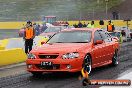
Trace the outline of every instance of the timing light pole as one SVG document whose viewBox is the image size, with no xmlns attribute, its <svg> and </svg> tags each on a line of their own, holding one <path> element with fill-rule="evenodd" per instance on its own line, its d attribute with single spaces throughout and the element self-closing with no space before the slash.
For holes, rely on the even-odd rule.
<svg viewBox="0 0 132 88">
<path fill-rule="evenodd" d="M 97 4 L 101 3 L 100 2 L 100 0 L 97 0 Z"/>
<path fill-rule="evenodd" d="M 109 0 L 105 0 L 106 6 L 106 17 L 108 20 L 108 4 Z"/>
</svg>

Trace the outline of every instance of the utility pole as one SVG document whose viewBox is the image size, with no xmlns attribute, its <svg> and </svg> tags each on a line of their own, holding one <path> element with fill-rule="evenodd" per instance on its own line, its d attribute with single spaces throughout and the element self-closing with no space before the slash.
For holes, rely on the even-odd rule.
<svg viewBox="0 0 132 88">
<path fill-rule="evenodd" d="M 81 22 L 82 18 L 82 15 L 80 10 L 80 15 L 79 19 Z"/>
<path fill-rule="evenodd" d="M 97 4 L 101 3 L 100 2 L 100 0 L 97 0 Z"/>
<path fill-rule="evenodd" d="M 106 17 L 108 20 L 108 4 L 109 0 L 105 0 L 106 6 Z"/>
<path fill-rule="evenodd" d="M 94 21 L 95 12 L 94 7 L 93 10 L 93 19 Z"/>
</svg>

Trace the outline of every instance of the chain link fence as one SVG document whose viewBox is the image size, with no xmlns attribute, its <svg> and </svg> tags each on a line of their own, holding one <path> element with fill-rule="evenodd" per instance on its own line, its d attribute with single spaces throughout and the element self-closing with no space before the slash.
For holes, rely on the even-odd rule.
<svg viewBox="0 0 132 88">
<path fill-rule="evenodd" d="M 44 16 L 50 15 L 48 16 L 51 16 L 52 15 L 57 17 L 57 21 L 62 20 L 62 21 L 77 20 L 113 20 L 113 16 L 112 12 L 111 12 L 106 15 L 106 13 L 104 12 L 95 12 L 94 10 L 91 12 L 78 12 L 72 13 L 66 12 L 68 13 L 64 12 L 66 13 L 56 13 L 48 14 L 44 15 L 46 14 L 40 15 L 36 15 L 32 16 L 28 15 L 27 16 L 23 14 L 19 15 L 19 14 L 14 17 L 0 18 L 0 20 L 9 21 L 25 21 L 29 20 L 36 21 L 42 21 Z M 118 13 L 118 19 L 116 20 L 122 20 L 131 19 L 132 17 L 132 15 L 128 13 Z"/>
</svg>

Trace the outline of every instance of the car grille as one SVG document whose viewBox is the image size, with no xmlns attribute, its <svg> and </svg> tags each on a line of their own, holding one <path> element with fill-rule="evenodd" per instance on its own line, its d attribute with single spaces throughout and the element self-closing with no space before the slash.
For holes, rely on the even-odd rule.
<svg viewBox="0 0 132 88">
<path fill-rule="evenodd" d="M 46 65 L 48 66 L 44 66 L 39 64 L 34 66 L 36 66 L 36 67 L 42 70 L 53 70 L 60 69 L 60 65 L 58 64 L 54 64 L 51 66 Z"/>
<path fill-rule="evenodd" d="M 55 59 L 60 55 L 38 55 L 40 59 Z"/>
</svg>

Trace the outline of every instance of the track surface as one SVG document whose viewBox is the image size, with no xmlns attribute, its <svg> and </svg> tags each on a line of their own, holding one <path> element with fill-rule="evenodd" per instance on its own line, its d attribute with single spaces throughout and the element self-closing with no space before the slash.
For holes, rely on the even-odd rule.
<svg viewBox="0 0 132 88">
<path fill-rule="evenodd" d="M 8 29 L 10 30 L 6 29 L 4 30 L 0 29 L 0 40 L 3 39 L 10 38 L 14 38 L 18 37 L 18 32 L 19 30 L 12 29 L 14 30 Z"/>
<path fill-rule="evenodd" d="M 25 69 L 26 66 L 20 66 L 22 67 L 18 67 L 10 69 L 0 70 L 0 73 L 2 73 L 2 72 L 7 74 L 8 72 L 8 76 L 6 77 L 1 77 L 0 80 L 0 88 L 82 88 L 81 82 L 78 79 L 78 77 L 79 73 L 46 73 L 40 77 L 34 77 L 29 73 L 25 71 L 26 67 Z M 127 74 L 130 70 L 131 72 L 132 64 L 132 52 L 131 54 L 132 48 L 132 42 L 128 42 L 123 44 L 120 53 L 120 64 L 116 67 L 106 66 L 98 68 L 92 70 L 92 72 L 90 76 L 90 79 L 115 79 L 121 76 L 122 72 L 123 74 Z M 88 88 L 99 88 L 96 86 L 91 86 Z M 11 74 L 13 75 L 11 76 L 10 76 Z M 13 74 L 11 73 L 15 73 Z"/>
</svg>

